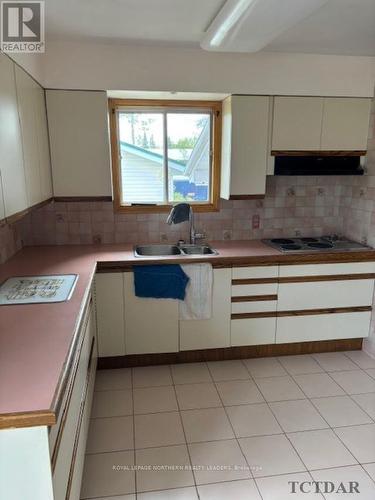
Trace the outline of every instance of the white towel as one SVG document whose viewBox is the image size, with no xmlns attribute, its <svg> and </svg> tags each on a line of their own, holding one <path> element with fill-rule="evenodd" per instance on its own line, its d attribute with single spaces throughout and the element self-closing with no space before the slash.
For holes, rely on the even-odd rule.
<svg viewBox="0 0 375 500">
<path fill-rule="evenodd" d="M 179 318 L 185 320 L 193 320 L 210 319 L 212 316 L 212 296 L 213 278 L 212 265 L 207 263 L 201 264 L 185 264 L 180 266 L 190 279 L 186 289 L 185 301 L 179 301 Z"/>
</svg>

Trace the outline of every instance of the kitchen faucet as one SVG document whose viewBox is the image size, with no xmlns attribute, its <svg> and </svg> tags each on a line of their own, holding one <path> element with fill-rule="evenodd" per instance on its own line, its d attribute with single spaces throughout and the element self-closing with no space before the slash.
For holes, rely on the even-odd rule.
<svg viewBox="0 0 375 500">
<path fill-rule="evenodd" d="M 194 225 L 194 217 L 193 210 L 190 204 L 186 203 L 180 203 L 174 206 L 173 206 L 169 214 L 166 222 L 170 225 L 173 224 L 177 224 L 182 222 L 189 221 L 190 225 L 190 244 L 196 245 L 196 239 L 203 239 L 206 235 L 203 233 L 196 233 Z"/>
</svg>

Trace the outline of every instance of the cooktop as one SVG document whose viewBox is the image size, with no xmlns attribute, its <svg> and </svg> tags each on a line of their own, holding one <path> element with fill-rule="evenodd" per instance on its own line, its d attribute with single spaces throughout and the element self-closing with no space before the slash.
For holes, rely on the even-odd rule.
<svg viewBox="0 0 375 500">
<path fill-rule="evenodd" d="M 65 275 L 48 275 L 13 277 L 6 280 L 0 287 L 0 305 L 43 303 L 63 302 L 70 299 L 79 276 L 75 274 L 67 274 Z"/>
<path fill-rule="evenodd" d="M 309 237 L 287 238 L 281 238 L 267 239 L 261 240 L 266 244 L 284 253 L 289 252 L 301 253 L 306 252 L 347 251 L 365 250 L 371 248 L 370 247 L 343 237 L 335 236 L 323 236 L 321 237 Z"/>
</svg>

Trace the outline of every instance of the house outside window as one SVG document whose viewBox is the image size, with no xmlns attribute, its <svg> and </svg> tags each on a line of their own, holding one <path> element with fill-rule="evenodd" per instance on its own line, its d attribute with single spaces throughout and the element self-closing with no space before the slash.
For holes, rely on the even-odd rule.
<svg viewBox="0 0 375 500">
<path fill-rule="evenodd" d="M 109 99 L 110 111 L 112 159 L 115 207 L 119 211 L 156 212 L 169 210 L 171 205 L 181 202 L 188 202 L 198 211 L 212 211 L 217 209 L 219 194 L 221 114 L 221 101 L 162 101 Z"/>
</svg>

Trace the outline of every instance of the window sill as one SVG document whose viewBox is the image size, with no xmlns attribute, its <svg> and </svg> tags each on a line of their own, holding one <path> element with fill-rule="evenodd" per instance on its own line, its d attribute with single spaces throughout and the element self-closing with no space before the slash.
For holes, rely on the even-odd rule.
<svg viewBox="0 0 375 500">
<path fill-rule="evenodd" d="M 173 205 L 115 205 L 115 212 L 120 213 L 166 213 L 171 210 Z M 213 212 L 218 212 L 219 208 L 218 203 L 212 203 L 208 204 L 191 204 L 194 213 Z"/>
</svg>

